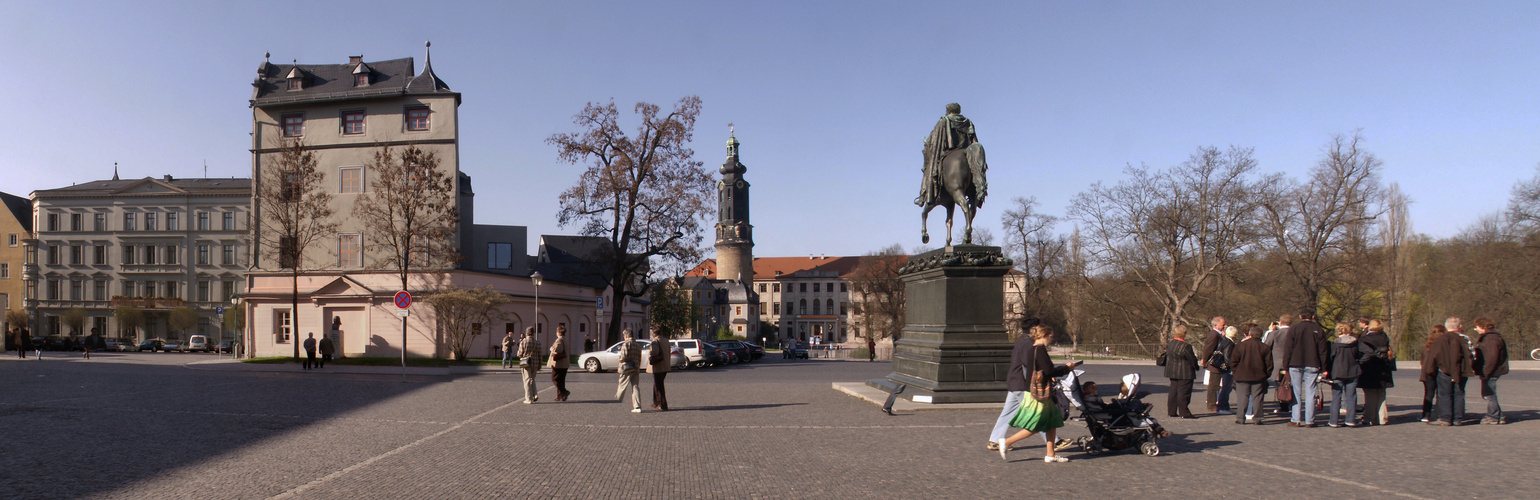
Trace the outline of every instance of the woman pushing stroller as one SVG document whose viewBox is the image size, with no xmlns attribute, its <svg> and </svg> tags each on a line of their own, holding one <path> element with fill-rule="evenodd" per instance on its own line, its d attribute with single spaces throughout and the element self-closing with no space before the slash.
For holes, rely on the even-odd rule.
<svg viewBox="0 0 1540 500">
<path fill-rule="evenodd" d="M 1053 378 L 1064 376 L 1083 362 L 1077 361 L 1064 365 L 1054 366 L 1048 352 L 1048 346 L 1054 334 L 1050 327 L 1040 324 L 1030 328 L 1031 345 L 1023 346 L 1024 342 L 1019 342 L 1013 353 L 1011 368 L 1008 377 L 1008 388 L 1026 386 L 1026 394 L 1019 408 L 1009 422 L 1009 427 L 1022 429 L 1013 436 L 998 438 L 997 445 L 1001 457 L 1005 459 L 1011 445 L 1036 433 L 1043 433 L 1045 445 L 1044 461 L 1049 463 L 1068 462 L 1067 458 L 1057 456 L 1053 444 L 1056 437 L 1056 430 L 1064 425 L 1064 415 L 1053 398 L 1054 387 Z"/>
</svg>

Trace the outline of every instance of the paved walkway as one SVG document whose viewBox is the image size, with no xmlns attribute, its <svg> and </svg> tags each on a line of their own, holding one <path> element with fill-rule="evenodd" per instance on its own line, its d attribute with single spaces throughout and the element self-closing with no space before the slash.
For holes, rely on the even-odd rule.
<svg viewBox="0 0 1540 500">
<path fill-rule="evenodd" d="M 1401 497 L 1531 498 L 1540 454 L 1532 444 L 1540 426 L 1540 373 L 1520 371 L 1503 379 L 1504 402 L 1514 425 L 1439 428 L 1414 422 L 1421 387 L 1403 370 L 1391 398 L 1396 425 L 1364 429 L 1293 429 L 1282 425 L 1236 426 L 1227 416 L 1161 422 L 1178 435 L 1162 442 L 1162 456 L 1120 453 L 1093 457 L 1071 452 L 1068 464 L 1045 464 L 1030 439 L 1005 462 L 983 445 L 998 410 L 915 411 L 887 417 L 868 402 L 831 389 L 831 383 L 881 377 L 891 369 L 883 362 L 791 362 L 769 357 L 755 363 L 669 374 L 670 412 L 628 413 L 629 405 L 613 402 L 615 374 L 571 374 L 572 401 L 554 404 L 548 380 L 541 380 L 542 401 L 520 405 L 518 377 L 505 373 L 400 375 L 396 373 L 342 372 L 251 371 L 192 355 L 142 355 L 0 363 L 0 428 L 6 429 L 0 476 L 7 495 L 19 498 L 488 498 L 872 498 L 1090 497 L 1175 498 L 1234 496 Z M 1087 379 L 1112 381 L 1127 371 L 1143 372 L 1159 408 L 1164 398 L 1153 366 L 1092 364 Z M 1083 424 L 1072 423 L 1062 431 L 1070 437 L 1085 433 Z"/>
</svg>

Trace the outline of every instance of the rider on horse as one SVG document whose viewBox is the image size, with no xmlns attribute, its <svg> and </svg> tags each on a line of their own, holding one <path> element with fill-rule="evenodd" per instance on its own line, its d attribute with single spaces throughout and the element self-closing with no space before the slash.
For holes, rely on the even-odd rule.
<svg viewBox="0 0 1540 500">
<path fill-rule="evenodd" d="M 969 162 L 978 205 L 982 205 L 987 192 L 987 185 L 984 172 L 987 168 L 982 160 L 982 145 L 978 143 L 973 124 L 969 119 L 960 114 L 960 104 L 952 103 L 945 106 L 947 114 L 940 119 L 925 140 L 924 151 L 925 162 L 922 170 L 924 174 L 920 194 L 915 203 L 921 207 L 936 203 L 937 197 L 945 195 L 945 190 L 941 186 L 941 163 L 947 154 L 955 150 L 978 150 L 979 154 L 970 155 L 979 160 Z M 955 200 L 959 203 L 967 203 L 962 200 Z"/>
</svg>

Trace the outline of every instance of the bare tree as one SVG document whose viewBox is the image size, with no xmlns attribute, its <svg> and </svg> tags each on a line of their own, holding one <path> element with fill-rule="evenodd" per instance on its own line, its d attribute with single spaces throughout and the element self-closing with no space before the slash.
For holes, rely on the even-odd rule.
<svg viewBox="0 0 1540 500">
<path fill-rule="evenodd" d="M 1042 320 L 1050 308 L 1049 291 L 1054 284 L 1067 248 L 1067 238 L 1052 231 L 1059 218 L 1036 211 L 1037 201 L 1033 198 L 1015 197 L 1013 201 L 1013 207 L 1002 214 L 1002 224 L 1005 231 L 1005 252 L 1014 261 L 1017 270 L 1025 274 L 1022 290 L 1010 297 L 1021 309 L 1023 314 Z"/>
<path fill-rule="evenodd" d="M 1111 187 L 1098 183 L 1072 201 L 1068 217 L 1078 222 L 1086 232 L 1086 248 L 1095 259 L 1143 287 L 1162 309 L 1160 334 L 1163 341 L 1174 324 L 1187 322 L 1188 307 L 1209 281 L 1230 271 L 1234 263 L 1257 242 L 1256 217 L 1257 205 L 1256 182 L 1251 179 L 1256 163 L 1249 148 L 1232 147 L 1225 152 L 1213 147 L 1200 147 L 1186 162 L 1163 171 L 1153 171 L 1147 167 L 1127 167 L 1128 178 Z"/>
<path fill-rule="evenodd" d="M 395 272 L 400 280 L 401 290 L 409 290 L 409 277 L 415 272 L 447 270 L 457 264 L 461 254 L 458 245 L 459 217 L 454 186 L 454 173 L 440 168 L 440 161 L 435 153 L 411 145 L 397 150 L 382 145 L 367 167 L 372 176 L 368 190 L 356 199 L 352 213 L 363 225 L 363 238 L 375 252 L 360 253 L 369 257 L 364 267 L 373 270 L 387 270 Z"/>
<path fill-rule="evenodd" d="M 904 310 L 904 284 L 899 276 L 899 271 L 908 261 L 900 245 L 896 244 L 861 257 L 855 269 L 847 277 L 858 323 L 863 336 L 876 340 L 889 337 L 897 338 L 905 325 Z"/>
<path fill-rule="evenodd" d="M 1384 259 L 1383 265 L 1386 295 L 1386 307 L 1387 333 L 1392 339 L 1393 345 L 1400 347 L 1400 340 L 1406 331 L 1406 320 L 1407 302 L 1411 299 L 1412 259 L 1412 233 L 1409 212 L 1410 199 L 1400 189 L 1397 183 L 1390 183 L 1385 196 L 1386 219 L 1380 233 Z"/>
<path fill-rule="evenodd" d="M 183 333 L 188 329 L 197 325 L 199 317 L 198 313 L 190 307 L 186 306 L 180 306 L 173 309 L 169 312 L 168 325 L 174 332 Z"/>
<path fill-rule="evenodd" d="M 504 314 L 502 308 L 511 302 L 507 295 L 497 292 L 490 287 L 478 288 L 460 288 L 437 291 L 428 296 L 426 300 L 433 308 L 440 327 L 448 341 L 452 358 L 461 361 L 468 359 L 469 349 L 476 335 L 480 335 L 487 326 L 502 321 Z"/>
<path fill-rule="evenodd" d="M 263 163 L 263 171 L 259 172 L 255 188 L 256 205 L 260 213 L 261 229 L 258 233 L 260 245 L 265 258 L 278 263 L 279 268 L 289 270 L 291 277 L 291 306 L 289 319 L 292 333 L 298 324 L 298 277 L 307 270 L 314 269 L 316 262 L 309 251 L 324 239 L 335 235 L 338 224 L 333 220 L 332 195 L 324 188 L 324 176 L 318 168 L 314 153 L 298 140 L 284 140 L 273 162 Z M 290 337 L 294 359 L 299 358 L 299 342 Z"/>
<path fill-rule="evenodd" d="M 1354 245 L 1365 240 L 1366 227 L 1379 216 L 1380 210 L 1373 205 L 1382 193 L 1379 174 L 1383 163 L 1370 152 L 1361 149 L 1362 136 L 1356 132 L 1351 136 L 1333 135 L 1307 182 L 1302 184 L 1278 177 L 1261 198 L 1264 230 L 1277 245 L 1289 270 L 1297 282 L 1307 304 L 1320 304 L 1322 291 L 1341 283 L 1354 260 L 1343 257 L 1360 249 Z M 1338 304 L 1351 297 L 1334 297 Z"/>
<path fill-rule="evenodd" d="M 114 313 L 119 329 L 119 338 L 122 338 L 125 333 L 131 338 L 135 337 L 135 331 L 144 324 L 144 318 L 142 310 L 136 307 L 123 305 L 115 308 Z"/>
<path fill-rule="evenodd" d="M 559 224 L 564 227 L 578 224 L 582 235 L 603 237 L 609 242 L 604 252 L 596 257 L 608 269 L 605 274 L 616 304 L 625 304 L 628 297 L 644 297 L 655 283 L 650 279 L 652 272 L 679 269 L 695 263 L 701 254 L 702 222 L 714 210 L 709 204 L 713 199 L 711 175 L 687 148 L 702 102 L 696 95 L 682 98 L 669 113 L 660 116 L 659 106 L 639 102 L 634 109 L 642 121 L 633 137 L 625 134 L 618 123 L 619 113 L 613 102 L 606 104 L 589 103 L 573 119 L 581 132 L 554 134 L 546 142 L 558 147 L 558 158 L 565 163 L 587 164 L 577 183 L 560 196 Z M 608 335 L 612 339 L 619 337 L 624 307 L 615 307 L 612 312 Z M 654 256 L 661 260 L 654 266 Z"/>
<path fill-rule="evenodd" d="M 1508 221 L 1514 225 L 1526 238 L 1526 242 L 1531 246 L 1540 247 L 1540 241 L 1533 237 L 1540 234 L 1540 165 L 1537 165 L 1535 177 L 1519 183 L 1514 186 L 1507 213 Z"/>
<path fill-rule="evenodd" d="M 60 318 L 64 325 L 68 326 L 74 335 L 79 335 L 84 333 L 84 326 L 88 315 L 85 309 L 78 307 L 67 309 Z"/>
</svg>

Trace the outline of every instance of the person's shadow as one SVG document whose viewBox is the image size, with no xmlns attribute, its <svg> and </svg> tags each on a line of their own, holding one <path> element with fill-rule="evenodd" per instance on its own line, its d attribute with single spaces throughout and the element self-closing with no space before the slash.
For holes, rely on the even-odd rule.
<svg viewBox="0 0 1540 500">
<path fill-rule="evenodd" d="M 1213 435 L 1205 431 L 1200 433 L 1175 434 L 1157 441 L 1163 453 L 1168 452 L 1198 452 L 1241 444 L 1241 441 L 1226 440 L 1222 441 L 1195 441 L 1190 438 L 1194 436 Z"/>
</svg>

